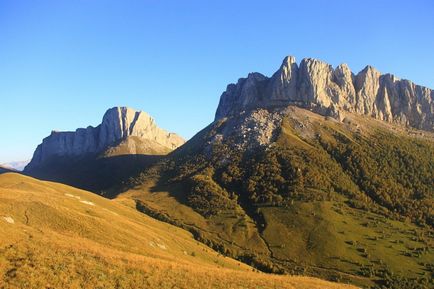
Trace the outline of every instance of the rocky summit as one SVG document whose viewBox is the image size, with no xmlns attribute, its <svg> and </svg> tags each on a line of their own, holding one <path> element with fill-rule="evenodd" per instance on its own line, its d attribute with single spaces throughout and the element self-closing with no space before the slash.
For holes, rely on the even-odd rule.
<svg viewBox="0 0 434 289">
<path fill-rule="evenodd" d="M 331 116 L 342 121 L 349 112 L 368 116 L 388 122 L 429 131 L 434 131 L 434 90 L 415 84 L 408 80 L 400 79 L 391 74 L 382 74 L 371 66 L 367 66 L 357 74 L 352 73 L 347 64 L 341 64 L 335 68 L 324 62 L 316 59 L 304 58 L 298 66 L 294 57 L 288 56 L 284 60 L 280 68 L 271 78 L 258 73 L 250 73 L 247 78 L 240 78 L 236 84 L 228 85 L 226 91 L 222 94 L 215 118 L 219 119 L 259 108 L 267 109 L 291 105 L 295 105 L 325 116 Z"/>
<path fill-rule="evenodd" d="M 103 117 L 101 124 L 96 127 L 79 128 L 74 132 L 64 132 L 52 131 L 51 135 L 45 138 L 35 151 L 32 160 L 26 168 L 27 171 L 34 169 L 53 157 L 74 157 L 100 153 L 112 147 L 127 142 L 132 136 L 136 140 L 146 141 L 146 147 L 150 149 L 154 148 L 151 152 L 158 151 L 165 151 L 166 153 L 180 146 L 185 142 L 179 135 L 165 131 L 157 126 L 153 118 L 144 112 L 125 107 L 115 107 L 106 111 Z M 134 150 L 128 150 L 128 154 L 145 153 L 134 146 Z"/>
</svg>

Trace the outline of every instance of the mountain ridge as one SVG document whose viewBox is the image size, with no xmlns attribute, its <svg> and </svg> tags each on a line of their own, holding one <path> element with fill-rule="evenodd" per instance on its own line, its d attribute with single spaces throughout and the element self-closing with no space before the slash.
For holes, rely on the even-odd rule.
<svg viewBox="0 0 434 289">
<path fill-rule="evenodd" d="M 434 90 L 415 84 L 408 80 L 398 78 L 391 74 L 382 74 L 371 66 L 367 66 L 357 74 L 353 74 L 347 64 L 341 64 L 334 68 L 325 62 L 311 58 L 304 58 L 298 65 L 294 57 L 287 56 L 280 67 L 270 78 L 258 73 L 251 73 L 245 78 L 240 78 L 236 84 L 229 84 L 221 96 L 215 116 L 216 120 L 242 112 L 260 108 L 265 108 L 269 109 L 291 105 L 302 107 L 325 116 L 331 116 L 342 121 L 349 112 L 368 116 L 385 121 L 428 131 L 434 131 Z"/>
</svg>

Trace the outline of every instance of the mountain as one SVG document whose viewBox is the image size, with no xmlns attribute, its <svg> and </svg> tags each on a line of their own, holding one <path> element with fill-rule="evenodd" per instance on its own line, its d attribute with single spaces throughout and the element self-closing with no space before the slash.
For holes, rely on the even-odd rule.
<svg viewBox="0 0 434 289">
<path fill-rule="evenodd" d="M 181 137 L 173 133 L 169 133 L 157 126 L 153 118 L 144 112 L 125 107 L 115 107 L 108 110 L 104 115 L 101 124 L 96 127 L 79 128 L 74 132 L 62 132 L 52 131 L 51 135 L 45 138 L 41 144 L 36 148 L 32 159 L 25 169 L 26 171 L 30 171 L 42 166 L 51 159 L 58 157 L 78 157 L 88 155 L 101 153 L 108 149 L 121 143 L 124 149 L 117 152 L 116 155 L 131 154 L 164 154 L 176 148 L 185 142 Z M 144 144 L 140 144 L 137 140 L 143 140 Z M 130 140 L 131 137 L 136 137 L 135 141 Z"/>
<path fill-rule="evenodd" d="M 195 241 L 190 233 L 166 223 L 160 222 L 136 211 L 134 203 L 127 199 L 107 200 L 92 193 L 57 183 L 39 181 L 35 179 L 14 173 L 0 175 L 0 267 L 0 282 L 4 288 L 170 288 L 178 287 L 203 288 L 275 288 L 275 284 L 279 284 L 279 288 L 297 289 L 310 288 L 355 288 L 348 285 L 342 285 L 304 277 L 285 277 L 252 272 L 252 268 L 233 259 L 226 258 L 209 248 Z"/>
<path fill-rule="evenodd" d="M 222 95 L 216 114 L 216 120 L 245 111 L 260 108 L 270 108 L 291 105 L 302 107 L 323 115 L 332 116 L 340 120 L 344 119 L 347 113 L 355 113 L 370 116 L 374 118 L 411 127 L 430 131 L 434 131 L 434 91 L 430 89 L 415 84 L 408 80 L 401 80 L 391 74 L 382 74 L 371 66 L 367 66 L 355 76 L 346 64 L 342 64 L 334 68 L 330 65 L 317 59 L 304 58 L 298 66 L 294 57 L 288 56 L 283 62 L 279 70 L 270 78 L 258 73 L 250 73 L 247 78 L 240 78 L 236 84 L 230 84 Z"/>
<path fill-rule="evenodd" d="M 292 57 L 287 57 L 278 72 L 270 78 L 254 73 L 232 85 L 222 94 L 215 121 L 173 152 L 147 168 L 127 182 L 120 197 L 134 200 L 139 210 L 156 218 L 189 230 L 199 240 L 228 256 L 241 260 L 265 272 L 307 275 L 354 284 L 366 288 L 429 288 L 433 286 L 434 269 L 431 264 L 434 257 L 433 229 L 434 223 L 433 207 L 434 203 L 434 142 L 432 106 L 432 91 L 388 75 L 382 76 L 369 67 L 355 76 L 341 65 L 335 69 L 317 60 L 305 59 L 298 67 Z"/>
<path fill-rule="evenodd" d="M 101 124 L 96 127 L 79 128 L 74 132 L 61 132 L 53 131 L 36 149 L 32 159 L 24 170 L 25 174 L 42 179 L 61 182 L 85 189 L 95 191 L 101 194 L 110 195 L 109 189 L 121 183 L 123 179 L 135 174 L 139 170 L 143 169 L 185 142 L 181 137 L 176 134 L 168 132 L 158 127 L 153 118 L 144 112 L 125 107 L 115 107 L 108 110 L 104 115 Z"/>
<path fill-rule="evenodd" d="M 41 144 L 35 160 L 44 160 L 34 171 L 31 165 L 27 173 L 81 187 L 111 198 L 130 201 L 136 209 L 143 213 L 191 232 L 195 238 L 225 255 L 247 263 L 264 272 L 313 276 L 369 288 L 429 288 L 433 286 L 434 188 L 432 184 L 434 176 L 433 94 L 431 90 L 390 75 L 382 75 L 370 66 L 354 76 L 345 64 L 335 68 L 315 59 L 305 59 L 298 65 L 292 57 L 287 57 L 278 71 L 270 78 L 255 72 L 228 87 L 221 97 L 214 121 L 184 144 L 166 155 L 140 155 L 127 153 L 143 141 L 137 136 L 122 138 L 109 147 L 93 150 L 101 141 L 85 141 L 80 151 L 91 152 L 77 155 L 71 141 L 45 141 L 49 150 L 47 158 L 38 157 L 46 152 Z M 143 146 L 145 151 L 154 143 L 150 140 Z M 76 139 L 87 139 L 82 131 Z M 130 129 L 123 130 L 118 135 L 125 135 Z"/>
<path fill-rule="evenodd" d="M 31 160 L 27 160 L 25 161 L 17 161 L 1 164 L 2 167 L 10 168 L 10 169 L 19 171 L 23 171 L 25 167 L 30 161 Z"/>
</svg>

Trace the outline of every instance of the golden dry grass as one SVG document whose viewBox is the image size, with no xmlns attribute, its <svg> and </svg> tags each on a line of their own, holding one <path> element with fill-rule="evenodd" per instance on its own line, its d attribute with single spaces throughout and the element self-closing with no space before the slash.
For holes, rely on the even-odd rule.
<svg viewBox="0 0 434 289">
<path fill-rule="evenodd" d="M 332 283 L 313 278 L 303 277 L 278 276 L 254 272 L 252 268 L 235 260 L 221 256 L 209 248 L 195 241 L 189 233 L 176 227 L 155 220 L 141 213 L 127 205 L 105 199 L 88 192 L 60 184 L 40 181 L 14 173 L 0 174 L 0 288 L 301 288 L 355 288 L 350 286 Z"/>
</svg>

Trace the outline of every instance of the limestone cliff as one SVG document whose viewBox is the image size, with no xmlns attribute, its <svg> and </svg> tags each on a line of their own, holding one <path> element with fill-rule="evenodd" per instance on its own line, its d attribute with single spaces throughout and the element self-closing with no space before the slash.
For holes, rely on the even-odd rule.
<svg viewBox="0 0 434 289">
<path fill-rule="evenodd" d="M 309 58 L 303 59 L 299 66 L 296 62 L 294 57 L 288 56 L 284 60 L 279 70 L 270 78 L 258 73 L 250 73 L 247 78 L 240 78 L 236 84 L 230 84 L 220 98 L 220 102 L 215 116 L 216 120 L 258 108 L 269 108 L 293 105 L 309 109 L 314 112 L 342 120 L 346 113 L 354 113 L 368 116 L 385 121 L 424 130 L 434 131 L 434 91 L 430 89 L 415 84 L 408 80 L 401 80 L 390 74 L 382 74 L 369 65 L 355 76 L 346 64 L 342 64 L 334 68 L 330 65 L 319 60 Z"/>
<path fill-rule="evenodd" d="M 125 154 L 148 153 L 142 147 L 138 149 L 140 140 L 146 143 L 146 148 L 149 148 L 149 154 L 166 153 L 180 146 L 185 142 L 181 137 L 176 134 L 168 132 L 158 127 L 153 118 L 146 113 L 141 111 L 136 111 L 126 107 L 115 107 L 108 110 L 103 117 L 101 124 L 96 127 L 79 128 L 74 132 L 61 132 L 53 131 L 50 136 L 46 137 L 36 150 L 31 161 L 25 170 L 29 171 L 41 165 L 50 158 L 58 156 L 80 156 L 100 153 L 110 148 L 110 154 L 120 149 L 116 150 L 110 147 L 120 144 L 131 143 L 128 139 L 134 137 L 134 146 L 129 146 L 123 145 L 120 154 Z"/>
</svg>

